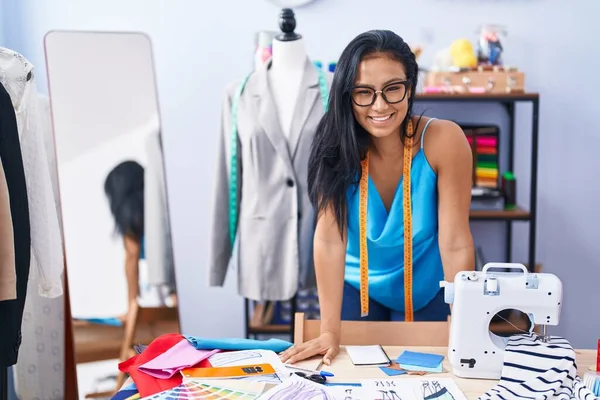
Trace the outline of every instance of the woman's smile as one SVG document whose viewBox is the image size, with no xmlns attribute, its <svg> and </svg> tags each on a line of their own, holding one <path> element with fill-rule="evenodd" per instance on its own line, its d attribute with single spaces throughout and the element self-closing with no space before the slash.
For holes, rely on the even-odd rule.
<svg viewBox="0 0 600 400">
<path fill-rule="evenodd" d="M 392 112 L 392 113 L 382 116 L 370 116 L 368 117 L 371 123 L 376 126 L 384 126 L 392 122 L 396 112 Z"/>
</svg>

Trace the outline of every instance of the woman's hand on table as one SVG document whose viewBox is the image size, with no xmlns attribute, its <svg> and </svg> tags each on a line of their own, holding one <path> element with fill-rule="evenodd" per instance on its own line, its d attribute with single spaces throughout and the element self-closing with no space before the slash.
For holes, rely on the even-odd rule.
<svg viewBox="0 0 600 400">
<path fill-rule="evenodd" d="M 332 360 L 339 354 L 339 341 L 338 336 L 331 332 L 324 332 L 319 337 L 299 345 L 294 345 L 280 354 L 280 358 L 282 362 L 292 364 L 316 355 L 324 355 L 323 362 L 326 365 L 330 365 Z"/>
</svg>

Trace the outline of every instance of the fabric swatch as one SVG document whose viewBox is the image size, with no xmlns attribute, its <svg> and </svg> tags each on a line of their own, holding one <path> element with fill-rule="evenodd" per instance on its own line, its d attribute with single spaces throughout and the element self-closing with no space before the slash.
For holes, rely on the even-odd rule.
<svg viewBox="0 0 600 400">
<path fill-rule="evenodd" d="M 203 338 L 185 335 L 185 338 L 198 350 L 214 349 L 227 350 L 270 350 L 278 353 L 288 349 L 293 344 L 287 341 L 272 338 L 268 340 L 259 340 L 239 338 Z"/>
<path fill-rule="evenodd" d="M 122 321 L 117 318 L 77 318 L 78 320 L 88 322 L 94 324 L 104 325 L 115 326 L 123 326 Z"/>
<path fill-rule="evenodd" d="M 433 368 L 437 368 L 443 360 L 444 356 L 436 354 L 426 353 L 407 351 L 406 350 L 398 357 L 397 362 L 402 365 L 407 365 L 420 367 Z"/>
<path fill-rule="evenodd" d="M 388 376 L 396 376 L 406 374 L 406 371 L 398 369 L 391 368 L 385 367 L 380 367 L 381 370 Z"/>
<path fill-rule="evenodd" d="M 111 400 L 128 400 L 139 399 L 140 397 L 136 387 L 135 384 L 130 384 L 120 390 L 112 397 L 111 396 Z"/>
<path fill-rule="evenodd" d="M 138 390 L 141 397 L 146 397 L 176 387 L 182 383 L 182 379 L 181 375 L 177 374 L 168 379 L 159 379 L 138 370 L 139 366 L 144 364 L 164 353 L 184 339 L 184 336 L 180 334 L 165 334 L 153 340 L 142 354 L 137 355 L 119 364 L 119 370 L 130 375 Z"/>
<path fill-rule="evenodd" d="M 407 371 L 421 371 L 426 372 L 439 373 L 443 372 L 443 367 L 441 362 L 437 367 L 424 367 L 412 365 L 403 364 L 399 364 L 400 368 L 401 368 Z"/>
<path fill-rule="evenodd" d="M 220 351 L 219 349 L 209 350 L 198 350 L 187 340 L 184 337 L 181 341 L 162 354 L 138 367 L 138 370 L 160 379 L 166 379 L 170 378 L 179 371 L 185 368 L 191 367 L 195 365 L 214 354 Z"/>
<path fill-rule="evenodd" d="M 594 400 L 598 399 L 577 374 L 576 353 L 572 346 L 565 338 L 558 336 L 551 336 L 544 340 L 534 332 L 524 334 L 515 334 L 509 338 L 505 347 L 501 377 L 499 383 L 478 398 L 482 400 L 523 399 L 534 399 L 543 398 L 549 400 L 565 400 L 569 399 L 586 400 Z"/>
</svg>

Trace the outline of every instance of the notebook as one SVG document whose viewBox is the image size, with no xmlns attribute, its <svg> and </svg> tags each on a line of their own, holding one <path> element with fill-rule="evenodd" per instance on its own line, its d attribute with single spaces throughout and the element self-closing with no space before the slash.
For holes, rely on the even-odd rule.
<svg viewBox="0 0 600 400">
<path fill-rule="evenodd" d="M 376 367 L 389 366 L 391 362 L 381 345 L 368 345 L 366 346 L 345 346 L 347 352 L 352 362 L 355 366 Z"/>
</svg>

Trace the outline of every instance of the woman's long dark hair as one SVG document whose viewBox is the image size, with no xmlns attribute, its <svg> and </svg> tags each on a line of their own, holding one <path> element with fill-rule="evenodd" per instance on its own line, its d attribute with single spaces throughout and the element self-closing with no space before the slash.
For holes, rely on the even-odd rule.
<svg viewBox="0 0 600 400">
<path fill-rule="evenodd" d="M 123 236 L 128 236 L 140 241 L 144 232 L 144 168 L 138 163 L 134 161 L 124 161 L 111 170 L 107 176 L 104 185 L 104 190 L 108 199 L 110 210 L 114 218 L 117 232 Z"/>
<path fill-rule="evenodd" d="M 395 33 L 385 30 L 371 30 L 358 36 L 350 42 L 341 55 L 336 67 L 329 98 L 328 110 L 319 123 L 311 149 L 308 168 L 308 187 L 310 200 L 319 217 L 327 208 L 334 211 L 340 233 L 345 229 L 347 222 L 347 210 L 346 193 L 350 186 L 357 183 L 361 176 L 361 160 L 364 159 L 369 142 L 369 135 L 355 119 L 352 111 L 351 90 L 354 84 L 360 62 L 367 56 L 376 53 L 385 53 L 404 65 L 411 89 L 408 104 L 407 116 L 401 125 L 402 141 L 406 138 L 409 118 L 412 116 L 413 96 L 416 91 L 418 76 L 418 66 L 414 55 L 407 43 Z"/>
</svg>

